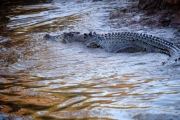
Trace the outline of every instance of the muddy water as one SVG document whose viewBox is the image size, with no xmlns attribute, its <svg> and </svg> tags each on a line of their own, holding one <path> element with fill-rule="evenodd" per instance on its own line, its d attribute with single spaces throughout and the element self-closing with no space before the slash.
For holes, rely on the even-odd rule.
<svg viewBox="0 0 180 120">
<path fill-rule="evenodd" d="M 9 35 L 12 40 L 10 49 L 4 44 L 7 50 L 15 51 L 18 55 L 17 59 L 10 64 L 4 65 L 6 61 L 2 61 L 0 80 L 0 119 L 8 118 L 13 119 L 82 119 L 105 120 L 115 119 L 122 120 L 153 120 L 157 119 L 161 120 L 180 120 L 180 67 L 175 63 L 164 65 L 161 63 L 168 60 L 168 56 L 156 53 L 121 53 L 115 54 L 111 53 L 107 53 L 101 49 L 88 49 L 80 43 L 63 44 L 58 42 L 46 41 L 42 39 L 43 35 L 47 33 L 54 35 L 59 34 L 65 31 L 80 31 L 84 32 L 95 31 L 99 33 L 105 33 L 115 31 L 135 31 L 141 33 L 147 33 L 167 39 L 173 39 L 175 30 L 170 28 L 151 28 L 135 24 L 122 24 L 119 29 L 116 25 L 117 19 L 113 20 L 109 20 L 109 12 L 116 8 L 126 8 L 137 3 L 124 0 L 110 1 L 101 1 L 95 2 L 79 0 L 73 1 L 60 1 L 56 0 L 52 3 L 33 5 L 17 6 L 15 10 L 25 10 L 29 12 L 18 15 L 11 16 L 6 28 L 12 31 Z M 132 20 L 139 19 L 140 14 L 127 20 Z"/>
</svg>

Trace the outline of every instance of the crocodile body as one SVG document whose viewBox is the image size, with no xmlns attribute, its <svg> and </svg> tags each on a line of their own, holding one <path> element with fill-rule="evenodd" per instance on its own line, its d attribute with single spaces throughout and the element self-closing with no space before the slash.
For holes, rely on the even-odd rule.
<svg viewBox="0 0 180 120">
<path fill-rule="evenodd" d="M 154 52 L 163 53 L 168 55 L 172 57 L 170 58 L 176 61 L 180 59 L 180 48 L 179 46 L 175 44 L 165 40 L 161 38 L 150 35 L 144 34 L 135 33 L 127 32 L 115 33 L 101 34 L 91 33 L 91 32 L 87 34 L 88 33 L 81 34 L 78 32 L 70 32 L 68 33 L 63 33 L 62 35 L 56 36 L 50 36 L 50 34 L 48 39 L 53 40 L 57 39 L 66 43 L 69 42 L 83 42 L 86 46 L 91 48 L 100 47 L 104 49 L 108 52 L 116 53 L 121 52 L 137 52 L 141 51 Z M 43 38 L 46 38 L 47 40 L 47 35 Z"/>
</svg>

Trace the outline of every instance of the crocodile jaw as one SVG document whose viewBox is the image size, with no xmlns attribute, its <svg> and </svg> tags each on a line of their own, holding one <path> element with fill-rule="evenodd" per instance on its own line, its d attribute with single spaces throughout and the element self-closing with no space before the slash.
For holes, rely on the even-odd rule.
<svg viewBox="0 0 180 120">
<path fill-rule="evenodd" d="M 65 34 L 63 34 L 56 36 L 52 36 L 48 34 L 46 34 L 43 38 L 44 40 L 55 41 L 66 42 L 64 35 Z"/>
</svg>

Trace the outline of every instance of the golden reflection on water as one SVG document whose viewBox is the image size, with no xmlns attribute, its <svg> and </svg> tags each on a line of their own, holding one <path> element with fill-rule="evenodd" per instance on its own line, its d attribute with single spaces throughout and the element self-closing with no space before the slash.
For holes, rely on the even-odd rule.
<svg viewBox="0 0 180 120">
<path fill-rule="evenodd" d="M 52 32 L 61 31 L 65 29 L 65 28 L 68 29 L 73 29 L 73 26 L 69 26 L 79 21 L 77 19 L 81 18 L 81 16 L 79 15 L 72 15 L 70 16 L 60 18 L 56 18 L 51 20 L 44 21 L 31 26 L 24 27 L 23 25 L 23 27 L 19 27 L 16 29 L 14 29 L 14 33 L 17 34 L 24 34 L 40 32 L 47 32 L 51 31 Z M 51 22 L 51 24 L 48 23 Z M 29 19 L 28 20 L 29 22 Z"/>
<path fill-rule="evenodd" d="M 48 78 L 34 77 L 29 78 L 26 74 L 22 75 L 1 74 L 1 89 L 0 100 L 2 105 L 1 106 L 1 112 L 8 113 L 15 113 L 19 116 L 23 117 L 24 116 L 37 116 L 38 119 L 49 118 L 57 117 L 58 116 L 64 118 L 86 118 L 90 117 L 92 113 L 101 115 L 109 116 L 109 114 L 111 115 L 108 111 L 100 112 L 94 108 L 100 107 L 101 104 L 108 104 L 112 103 L 116 101 L 109 99 L 110 98 L 114 96 L 113 94 L 108 94 L 104 96 L 108 98 L 105 98 L 101 95 L 95 96 L 93 95 L 101 93 L 100 91 L 98 92 L 87 92 L 96 89 L 100 89 L 94 84 L 88 85 L 84 84 L 80 84 L 73 87 L 61 88 L 44 91 L 43 90 L 38 92 L 36 89 L 41 88 L 45 88 L 49 86 L 49 84 L 43 84 L 43 81 Z M 114 86 L 110 85 L 108 89 L 125 88 L 129 88 L 129 89 L 133 88 L 133 85 L 127 84 L 117 84 Z M 85 91 L 75 92 L 71 92 L 69 93 L 65 91 L 67 91 L 75 89 L 77 88 L 87 88 L 87 90 Z M 129 105 L 121 107 L 117 107 L 118 108 L 136 108 L 139 106 L 130 105 Z M 125 93 L 124 91 L 121 92 L 117 94 L 125 96 L 129 93 Z M 122 79 L 123 78 L 127 79 L 127 75 L 122 75 Z M 54 92 L 57 90 L 63 91 L 65 92 Z M 111 75 L 110 78 L 115 77 L 114 75 Z M 92 117 L 91 119 L 96 119 L 96 117 L 94 118 Z M 94 97 L 98 97 L 95 100 Z M 66 84 L 64 83 L 58 83 L 61 84 Z M 112 107 L 116 108 L 116 106 Z M 103 118 L 101 119 L 105 119 L 107 118 Z M 60 78 L 63 79 L 63 77 Z M 102 88 L 104 87 L 99 87 Z"/>
<path fill-rule="evenodd" d="M 39 87 L 30 84 L 35 80 L 37 82 L 35 79 L 30 79 L 25 74 L 23 78 L 22 75 L 18 76 L 19 75 L 1 75 L 1 78 L 7 78 L 3 81 L 3 86 L 4 88 L 1 87 L 1 94 L 0 100 L 2 105 L 1 106 L 1 112 L 8 113 L 14 113 L 19 116 L 23 117 L 24 116 L 35 115 L 37 119 L 56 119 L 58 118 L 53 118 L 53 116 L 60 116 L 70 118 L 74 118 L 76 117 L 81 118 L 85 118 L 89 116 L 91 107 L 90 107 L 94 102 L 85 103 L 80 105 L 77 104 L 80 103 L 85 100 L 87 100 L 87 98 L 82 96 L 77 97 L 75 97 L 79 95 L 75 94 L 70 94 L 54 92 L 49 91 L 49 93 L 45 92 L 38 92 L 34 90 Z M 99 100 L 97 101 L 100 105 L 102 103 L 111 103 L 111 100 Z M 97 111 L 93 111 L 97 113 L 95 114 L 101 114 Z M 86 109 L 89 108 L 89 110 L 84 110 L 82 109 Z M 97 119 L 95 116 L 94 118 L 90 118 L 93 119 Z M 47 113 L 50 113 L 53 112 L 51 115 Z M 9 86 L 9 83 L 11 83 L 11 86 Z M 64 110 L 69 112 L 62 112 L 65 111 Z M 29 85 L 27 84 L 30 83 Z M 41 87 L 43 86 L 38 86 Z"/>
<path fill-rule="evenodd" d="M 27 77 L 25 74 L 24 77 L 21 75 L 20 76 L 16 75 L 0 75 L 1 77 L 1 91 L 0 95 L 1 107 L 1 112 L 8 113 L 15 113 L 20 116 L 32 115 L 36 112 L 41 110 L 45 110 L 51 108 L 51 107 L 64 101 L 64 97 L 61 96 L 57 97 L 54 95 L 49 93 L 37 92 L 35 89 L 42 86 L 29 85 L 27 84 L 33 81 Z"/>
</svg>

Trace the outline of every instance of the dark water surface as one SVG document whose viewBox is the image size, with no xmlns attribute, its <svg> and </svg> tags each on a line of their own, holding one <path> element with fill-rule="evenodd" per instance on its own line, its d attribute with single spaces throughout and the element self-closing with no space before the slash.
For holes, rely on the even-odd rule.
<svg viewBox="0 0 180 120">
<path fill-rule="evenodd" d="M 141 14 L 132 17 L 122 23 L 120 29 L 116 25 L 117 19 L 109 20 L 109 12 L 118 8 L 128 8 L 136 3 L 129 0 L 108 0 L 93 2 L 90 0 L 74 0 L 34 1 L 30 2 L 24 1 L 14 2 L 12 1 L 8 2 L 4 0 L 1 5 L 1 36 L 1 40 L 10 39 L 9 42 L 1 42 L 0 47 L 0 66 L 0 120 L 10 119 L 17 120 L 45 119 L 49 120 L 56 119 L 79 119 L 102 120 L 109 120 L 113 119 L 124 120 L 176 120 L 180 119 L 180 66 L 174 63 L 165 65 L 162 65 L 163 62 L 168 60 L 168 56 L 156 53 L 118 53 L 120 54 L 107 53 L 101 49 L 89 49 L 79 43 L 62 44 L 60 42 L 46 41 L 42 39 L 43 35 L 47 33 L 54 35 L 60 34 L 65 31 L 77 31 L 84 32 L 95 31 L 99 33 L 115 32 L 120 31 L 135 31 L 141 33 L 147 33 L 167 39 L 171 39 L 176 38 L 174 34 L 175 30 L 171 28 L 152 28 L 135 24 L 126 25 L 126 21 L 131 20 L 140 20 Z"/>
</svg>

